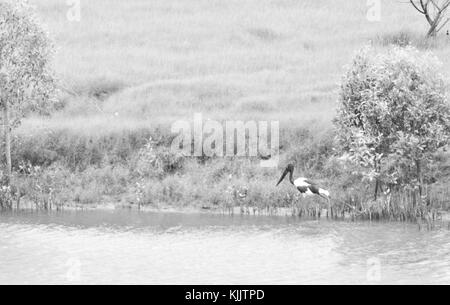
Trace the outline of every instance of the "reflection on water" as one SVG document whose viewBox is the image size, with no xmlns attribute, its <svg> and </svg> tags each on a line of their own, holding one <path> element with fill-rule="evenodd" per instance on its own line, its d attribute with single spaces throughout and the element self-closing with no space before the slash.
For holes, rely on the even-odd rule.
<svg viewBox="0 0 450 305">
<path fill-rule="evenodd" d="M 129 211 L 44 213 L 26 212 L 0 214 L 0 284 L 50 283 L 91 283 L 108 284 L 112 283 L 175 284 L 288 284 L 321 283 L 353 284 L 366 283 L 435 283 L 450 284 L 450 232 L 446 229 L 431 231 L 419 231 L 416 225 L 393 223 L 361 223 L 317 221 L 302 221 L 294 218 L 278 217 L 225 216 L 201 214 L 141 213 Z"/>
</svg>

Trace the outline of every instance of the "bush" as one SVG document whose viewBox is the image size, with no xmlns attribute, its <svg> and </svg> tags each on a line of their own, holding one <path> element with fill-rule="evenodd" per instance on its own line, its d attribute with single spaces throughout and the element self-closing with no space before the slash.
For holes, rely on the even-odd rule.
<svg viewBox="0 0 450 305">
<path fill-rule="evenodd" d="M 361 165 L 365 177 L 376 181 L 375 196 L 382 185 L 386 186 L 385 191 L 405 189 L 418 191 L 421 196 L 425 184 L 431 181 L 430 174 L 434 152 L 447 145 L 450 139 L 450 107 L 446 99 L 443 78 L 439 72 L 440 62 L 430 53 L 422 53 L 411 47 L 392 47 L 386 53 L 376 54 L 370 49 L 364 49 L 356 57 L 343 79 L 340 94 L 338 114 L 335 120 L 338 136 L 338 145 L 343 153 L 348 154 L 349 159 Z"/>
<path fill-rule="evenodd" d="M 138 152 L 134 168 L 139 177 L 162 177 L 166 174 L 172 174 L 182 170 L 184 163 L 184 156 L 180 153 L 172 152 L 170 147 L 160 146 L 156 145 L 159 144 L 151 138 L 150 138 L 143 148 Z"/>
</svg>

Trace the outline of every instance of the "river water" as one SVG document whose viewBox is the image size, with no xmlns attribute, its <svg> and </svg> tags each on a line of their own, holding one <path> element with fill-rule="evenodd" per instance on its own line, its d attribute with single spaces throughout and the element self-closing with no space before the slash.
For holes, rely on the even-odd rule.
<svg viewBox="0 0 450 305">
<path fill-rule="evenodd" d="M 211 215 L 211 214 L 142 213 L 134 211 L 73 211 L 53 213 L 21 212 L 0 213 L 0 284 L 367 284 L 450 284 L 450 231 L 445 227 L 431 231 L 419 230 L 418 225 L 397 223 L 342 222 L 322 220 L 301 220 L 289 217 Z"/>
</svg>

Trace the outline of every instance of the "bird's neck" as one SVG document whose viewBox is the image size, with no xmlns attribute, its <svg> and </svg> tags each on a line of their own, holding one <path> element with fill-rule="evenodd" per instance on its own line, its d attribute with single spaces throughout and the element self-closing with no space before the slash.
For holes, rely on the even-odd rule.
<svg viewBox="0 0 450 305">
<path fill-rule="evenodd" d="M 294 171 L 290 171 L 289 175 L 289 179 L 290 183 L 294 185 L 293 172 Z"/>
</svg>

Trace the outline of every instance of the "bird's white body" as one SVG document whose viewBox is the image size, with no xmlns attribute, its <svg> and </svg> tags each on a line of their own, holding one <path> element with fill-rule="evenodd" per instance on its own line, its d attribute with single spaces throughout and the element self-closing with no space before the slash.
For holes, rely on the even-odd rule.
<svg viewBox="0 0 450 305">
<path fill-rule="evenodd" d="M 329 198 L 330 196 L 330 194 L 328 190 L 326 190 L 319 188 L 319 192 L 320 194 L 325 196 Z"/>
<path fill-rule="evenodd" d="M 308 196 L 313 196 L 314 194 L 310 189 L 309 187 L 311 186 L 310 183 L 307 182 L 308 179 L 303 177 L 301 177 L 294 180 L 294 184 L 297 188 L 300 187 L 306 188 L 306 191 L 302 193 L 302 195 L 304 198 Z"/>
<path fill-rule="evenodd" d="M 283 173 L 280 179 L 277 184 L 278 186 L 289 173 L 289 180 L 297 189 L 304 197 L 317 195 L 330 201 L 330 196 L 329 191 L 319 187 L 318 185 L 307 178 L 303 177 L 298 178 L 294 180 L 293 177 L 294 166 L 291 164 L 289 164 Z"/>
<path fill-rule="evenodd" d="M 304 196 L 302 197 L 318 195 L 314 193 L 313 193 L 310 188 L 312 187 L 312 185 L 308 178 L 302 177 L 295 179 L 294 181 L 294 185 L 298 188 L 306 188 L 306 191 L 301 194 Z M 321 188 L 318 189 L 320 195 L 328 197 L 330 196 L 328 191 Z"/>
<path fill-rule="evenodd" d="M 294 185 L 297 187 L 306 187 L 310 186 L 310 183 L 307 182 L 308 179 L 303 177 L 301 177 L 294 180 Z"/>
<path fill-rule="evenodd" d="M 277 186 L 282 182 L 285 177 L 289 174 L 289 182 L 301 193 L 304 198 L 308 196 L 312 196 L 316 195 L 327 200 L 328 204 L 327 215 L 328 218 L 328 213 L 331 213 L 331 217 L 333 217 L 333 213 L 331 203 L 331 199 L 329 191 L 319 187 L 318 185 L 305 177 L 301 177 L 294 180 L 293 176 L 294 168 L 293 164 L 289 164 L 284 171 L 277 184 Z"/>
</svg>

